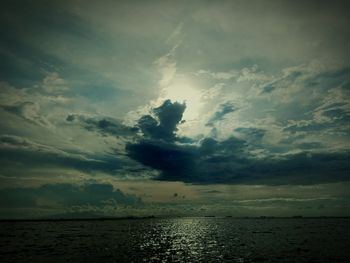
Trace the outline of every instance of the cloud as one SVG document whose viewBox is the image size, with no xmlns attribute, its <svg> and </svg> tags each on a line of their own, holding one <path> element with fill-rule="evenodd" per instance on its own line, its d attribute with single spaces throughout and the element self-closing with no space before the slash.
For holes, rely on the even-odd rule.
<svg viewBox="0 0 350 263">
<path fill-rule="evenodd" d="M 45 118 L 41 116 L 40 111 L 40 106 L 36 103 L 28 101 L 27 101 L 12 105 L 7 106 L 3 105 L 0 105 L 1 108 L 8 112 L 16 115 L 26 120 L 36 124 L 40 126 L 44 126 L 45 127 L 50 125 L 50 124 Z"/>
<path fill-rule="evenodd" d="M 181 33 L 183 26 L 181 22 L 172 33 L 169 37 L 166 42 L 172 44 L 172 47 L 170 51 L 166 54 L 157 59 L 154 63 L 156 64 L 161 75 L 161 79 L 159 81 L 159 86 L 163 88 L 169 85 L 175 77 L 177 69 L 176 60 L 174 59 L 176 50 L 179 46 L 181 43 L 180 36 L 181 38 Z"/>
<path fill-rule="evenodd" d="M 31 168 L 48 167 L 58 167 L 71 168 L 86 172 L 92 172 L 99 171 L 114 174 L 126 164 L 126 161 L 113 155 L 104 154 L 94 154 L 71 152 L 62 150 L 54 147 L 41 144 L 22 137 L 10 135 L 0 135 L 0 158 L 2 162 L 6 161 L 12 163 L 8 165 L 22 164 L 27 169 Z"/>
<path fill-rule="evenodd" d="M 309 150 L 312 149 L 319 149 L 323 147 L 324 147 L 322 143 L 318 142 L 302 142 L 298 144 L 298 147 L 301 149 Z"/>
<path fill-rule="evenodd" d="M 82 185 L 66 184 L 48 184 L 37 187 L 28 187 L 6 188 L 0 189 L 0 209 L 9 208 L 39 208 L 56 209 L 60 208 L 67 209 L 77 206 L 82 206 L 86 205 L 99 207 L 103 207 L 109 204 L 114 206 L 137 205 L 143 204 L 142 203 L 141 199 L 134 195 L 125 194 L 118 189 L 114 189 L 111 184 L 101 183 L 87 183 Z"/>
<path fill-rule="evenodd" d="M 283 76 L 272 81 L 264 85 L 262 85 L 261 90 L 262 88 L 261 94 L 268 93 L 270 93 L 280 88 L 287 88 L 287 87 L 292 85 L 297 81 L 300 76 L 303 76 L 303 73 L 297 70 L 300 70 L 298 69 L 293 68 L 289 70 L 287 70 L 285 71 Z"/>
<path fill-rule="evenodd" d="M 348 175 L 350 171 L 349 152 L 343 152 L 313 153 L 306 151 L 294 153 L 274 155 L 270 154 L 262 158 L 253 154 L 250 150 L 265 134 L 265 130 L 254 128 L 238 128 L 234 131 L 242 136 L 239 137 L 230 137 L 221 141 L 209 137 L 202 140 L 197 144 L 189 143 L 178 143 L 174 140 L 164 140 L 163 134 L 150 130 L 158 127 L 155 120 L 144 116 L 139 120 L 143 121 L 147 118 L 147 133 L 144 127 L 144 138 L 137 142 L 127 144 L 126 149 L 128 156 L 144 165 L 157 170 L 161 172 L 157 180 L 182 181 L 190 183 L 200 183 L 204 184 L 223 183 L 250 184 L 308 184 L 344 181 L 349 180 Z M 155 112 L 166 110 L 166 116 L 178 116 L 170 123 L 171 139 L 175 137 L 176 124 L 181 121 L 178 107 L 171 107 L 172 103 L 168 101 L 160 107 Z M 304 144 L 300 148 L 308 148 L 316 144 Z M 174 111 L 173 115 L 168 111 Z"/>
<path fill-rule="evenodd" d="M 50 73 L 43 79 L 41 87 L 43 91 L 44 91 L 49 94 L 60 94 L 69 91 L 69 87 L 66 84 L 64 80 L 64 79 L 61 78 L 57 72 L 53 72 L 51 73 Z"/>
<path fill-rule="evenodd" d="M 194 74 L 197 76 L 206 75 L 208 75 L 215 79 L 220 80 L 229 80 L 238 76 L 239 74 L 240 73 L 236 71 L 222 72 L 212 72 L 208 70 L 200 70 Z"/>
<path fill-rule="evenodd" d="M 266 130 L 257 128 L 249 128 L 243 127 L 239 127 L 235 129 L 234 128 L 234 133 L 235 133 L 245 140 L 250 142 L 251 143 L 257 143 L 261 141 L 264 136 L 266 132 Z"/>
<path fill-rule="evenodd" d="M 158 107 L 153 109 L 153 113 L 156 118 L 155 118 L 150 115 L 145 115 L 140 118 L 138 122 L 138 126 L 143 133 L 145 137 L 148 137 L 152 139 L 156 139 L 168 141 L 174 141 L 176 136 L 177 126 L 180 122 L 182 118 L 186 105 L 176 102 L 173 103 L 169 100 L 165 100 L 162 105 Z"/>
<path fill-rule="evenodd" d="M 136 127 L 129 127 L 122 124 L 119 120 L 112 118 L 104 117 L 106 118 L 98 117 L 90 117 L 83 115 L 75 114 L 71 114 L 66 117 L 66 122 L 76 123 L 82 126 L 89 131 L 95 131 L 100 133 L 104 135 L 123 136 L 134 136 L 138 130 Z"/>
<path fill-rule="evenodd" d="M 65 84 L 64 80 L 60 77 L 58 73 L 54 72 L 48 74 L 43 80 L 34 84 L 23 87 L 19 86 L 15 87 L 10 85 L 6 82 L 0 82 L 0 86 L 1 90 L 0 95 L 0 115 L 8 121 L 16 124 L 20 126 L 26 125 L 25 122 L 29 123 L 35 130 L 34 126 L 38 126 L 41 128 L 54 129 L 54 122 L 58 120 L 61 113 L 74 106 L 72 103 L 74 99 L 69 89 Z"/>
<path fill-rule="evenodd" d="M 196 152 L 194 147 L 177 146 L 177 145 L 170 142 L 165 142 L 157 140 L 142 140 L 135 144 L 129 143 L 126 147 L 127 152 L 129 157 L 141 163 L 146 166 L 156 169 L 162 172 L 161 178 L 177 181 L 176 180 L 182 181 L 186 177 L 188 173 L 195 172 L 191 169 L 195 168 L 195 157 Z"/>
<path fill-rule="evenodd" d="M 302 135 L 312 141 L 317 140 L 322 140 L 324 144 L 346 137 L 348 126 L 350 113 L 349 94 L 347 87 L 348 83 L 345 79 L 339 79 L 336 83 L 329 86 L 324 76 L 334 75 L 328 72 L 320 74 L 321 77 L 318 77 L 320 82 L 325 82 L 324 91 L 322 92 L 318 88 L 314 90 L 310 100 L 308 104 L 303 103 L 297 111 L 300 114 L 288 120 L 286 125 L 281 129 L 285 132 L 296 135 Z M 328 135 L 328 139 L 324 137 Z M 339 75 L 334 73 L 337 77 Z"/>
<path fill-rule="evenodd" d="M 219 108 L 209 120 L 207 124 L 205 125 L 209 126 L 212 126 L 214 122 L 220 121 L 223 120 L 224 116 L 237 110 L 237 109 L 233 102 L 232 102 L 229 101 L 219 105 Z"/>
</svg>

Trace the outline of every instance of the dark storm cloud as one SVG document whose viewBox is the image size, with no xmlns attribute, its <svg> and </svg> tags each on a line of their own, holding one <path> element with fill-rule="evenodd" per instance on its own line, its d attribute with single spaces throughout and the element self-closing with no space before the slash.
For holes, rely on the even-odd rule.
<svg viewBox="0 0 350 263">
<path fill-rule="evenodd" d="M 162 105 L 152 110 L 156 118 L 149 115 L 145 115 L 140 118 L 138 122 L 138 126 L 143 133 L 145 137 L 153 139 L 161 139 L 167 141 L 174 141 L 176 136 L 177 126 L 180 122 L 182 118 L 186 105 L 176 102 L 172 103 L 170 100 L 166 100 Z"/>
<path fill-rule="evenodd" d="M 133 195 L 126 195 L 118 189 L 114 190 L 112 185 L 108 184 L 91 183 L 78 186 L 80 185 L 66 184 L 49 184 L 34 188 L 27 187 L 25 188 L 10 188 L 0 189 L 0 208 L 27 208 L 42 207 L 50 208 L 78 206 L 86 205 L 97 206 L 103 206 L 109 203 L 117 206 L 120 205 L 125 205 L 140 204 L 141 200 L 137 197 Z"/>
<path fill-rule="evenodd" d="M 147 166 L 161 171 L 160 177 L 156 178 L 160 180 L 177 181 L 182 181 L 190 183 L 202 183 L 206 184 L 217 183 L 260 184 L 310 184 L 343 181 L 349 180 L 348 175 L 350 171 L 350 153 L 344 153 L 316 154 L 306 153 L 296 154 L 277 159 L 257 159 L 245 153 L 241 143 L 237 143 L 234 138 L 226 141 L 207 146 L 208 140 L 199 147 L 194 146 L 190 147 L 160 144 L 159 142 L 142 141 L 137 144 L 131 144 L 127 146 L 129 156 Z M 306 148 L 312 145 L 305 145 Z"/>
<path fill-rule="evenodd" d="M 222 120 L 223 120 L 224 116 L 228 114 L 237 110 L 236 106 L 231 102 L 228 101 L 220 105 L 218 111 L 215 112 L 215 113 L 210 119 L 206 125 L 211 126 L 216 122 Z"/>
<path fill-rule="evenodd" d="M 67 122 L 77 123 L 83 126 L 86 130 L 91 131 L 95 131 L 100 133 L 104 135 L 125 136 L 135 135 L 138 129 L 135 127 L 129 127 L 124 125 L 117 120 L 112 118 L 107 118 L 89 117 L 83 116 L 85 115 L 69 114 L 66 119 Z"/>
<path fill-rule="evenodd" d="M 180 144 L 175 141 L 164 141 L 162 133 L 151 132 L 152 139 L 147 138 L 147 134 L 144 130 L 145 138 L 136 143 L 129 143 L 126 147 L 129 157 L 147 166 L 160 171 L 158 180 L 179 181 L 208 184 L 217 183 L 260 184 L 308 184 L 343 181 L 349 180 L 350 168 L 350 153 L 346 152 L 332 153 L 316 153 L 304 152 L 293 154 L 258 158 L 248 152 L 248 148 L 252 148 L 252 143 L 260 140 L 265 134 L 265 130 L 254 128 L 237 128 L 235 131 L 243 135 L 243 139 L 232 137 L 222 141 L 218 141 L 213 138 L 206 138 L 200 141 L 199 145 L 189 144 Z M 156 127 L 156 121 L 147 118 L 150 127 Z M 305 144 L 302 148 L 306 149 L 319 146 L 315 144 Z M 175 109 L 167 106 L 168 110 Z M 172 105 L 168 100 L 167 105 Z M 144 116 L 139 120 L 144 120 Z M 175 119 L 180 122 L 179 118 Z"/>
<path fill-rule="evenodd" d="M 82 153 L 67 152 L 56 148 L 36 143 L 27 139 L 18 136 L 6 135 L 0 135 L 0 160 L 3 162 L 11 162 L 15 165 L 20 163 L 28 168 L 39 167 L 52 167 L 71 168 L 87 172 L 101 171 L 111 173 L 116 173 L 117 170 L 121 169 L 126 162 L 116 157 L 109 155 L 90 155 Z"/>
<path fill-rule="evenodd" d="M 192 170 L 196 168 L 195 167 L 196 148 L 189 146 L 179 146 L 175 144 L 161 141 L 151 140 L 142 140 L 135 144 L 128 144 L 126 147 L 129 157 L 145 165 L 163 172 L 161 178 L 165 177 L 172 180 L 176 180 L 183 181 L 183 176 L 189 173 L 196 173 Z"/>
</svg>

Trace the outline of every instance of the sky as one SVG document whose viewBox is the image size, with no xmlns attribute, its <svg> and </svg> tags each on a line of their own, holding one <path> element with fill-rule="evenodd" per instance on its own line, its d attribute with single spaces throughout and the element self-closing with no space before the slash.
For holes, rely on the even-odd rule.
<svg viewBox="0 0 350 263">
<path fill-rule="evenodd" d="M 202 216 L 206 215 L 231 216 L 350 216 L 350 20 L 347 1 L 289 1 L 285 0 L 215 1 L 78 1 L 15 0 L 1 2 L 0 14 L 0 218 L 33 218 L 111 216 Z"/>
</svg>

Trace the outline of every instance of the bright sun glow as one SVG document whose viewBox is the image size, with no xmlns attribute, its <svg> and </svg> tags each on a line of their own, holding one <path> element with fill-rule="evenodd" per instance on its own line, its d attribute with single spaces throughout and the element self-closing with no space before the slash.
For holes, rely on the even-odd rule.
<svg viewBox="0 0 350 263">
<path fill-rule="evenodd" d="M 175 81 L 167 87 L 163 89 L 161 97 L 168 99 L 174 102 L 175 101 L 182 103 L 185 102 L 186 104 L 186 109 L 184 113 L 183 119 L 189 121 L 187 120 L 192 120 L 198 117 L 201 106 L 201 95 L 199 91 L 190 86 L 188 82 L 183 80 L 181 81 Z"/>
</svg>

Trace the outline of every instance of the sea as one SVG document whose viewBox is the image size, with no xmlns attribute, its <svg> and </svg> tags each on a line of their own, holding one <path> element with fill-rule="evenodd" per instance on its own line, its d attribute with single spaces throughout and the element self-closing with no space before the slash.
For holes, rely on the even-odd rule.
<svg viewBox="0 0 350 263">
<path fill-rule="evenodd" d="M 16 221 L 0 221 L 0 262 L 173 262 L 305 262 L 309 263 L 332 262 L 350 262 L 350 218 L 267 218 L 193 217 L 191 218 L 169 218 L 82 220 Z"/>
</svg>

